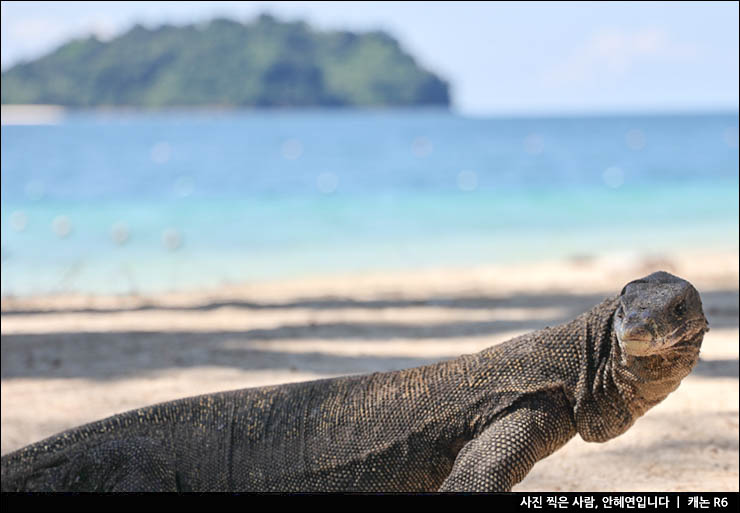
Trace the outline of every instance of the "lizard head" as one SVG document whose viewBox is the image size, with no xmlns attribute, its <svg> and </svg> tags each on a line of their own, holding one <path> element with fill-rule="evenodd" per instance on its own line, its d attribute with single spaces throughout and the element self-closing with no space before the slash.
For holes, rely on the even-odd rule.
<svg viewBox="0 0 740 513">
<path fill-rule="evenodd" d="M 698 291 L 689 282 L 663 271 L 659 271 L 629 283 L 622 289 L 619 298 L 619 305 L 614 316 L 614 328 L 620 345 L 623 351 L 632 356 L 647 356 L 661 353 L 683 342 L 701 341 L 705 332 L 709 330 Z"/>
</svg>

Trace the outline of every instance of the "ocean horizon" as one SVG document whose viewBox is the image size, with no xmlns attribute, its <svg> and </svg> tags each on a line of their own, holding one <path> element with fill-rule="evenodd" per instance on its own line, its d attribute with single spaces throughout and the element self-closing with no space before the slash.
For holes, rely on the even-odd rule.
<svg viewBox="0 0 740 513">
<path fill-rule="evenodd" d="M 3 124 L 2 129 L 2 294 L 18 296 L 68 292 L 103 293 L 151 293 L 320 274 L 531 262 L 575 257 L 638 254 L 669 254 L 675 251 L 711 249 L 738 250 L 738 113 L 714 113 L 483 118 L 460 115 L 446 110 L 300 110 L 298 111 L 142 112 L 66 111 L 51 124 Z"/>
</svg>

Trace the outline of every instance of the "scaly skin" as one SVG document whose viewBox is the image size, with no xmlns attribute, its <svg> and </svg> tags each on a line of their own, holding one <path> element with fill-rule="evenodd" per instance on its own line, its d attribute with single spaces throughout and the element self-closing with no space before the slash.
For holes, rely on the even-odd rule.
<svg viewBox="0 0 740 513">
<path fill-rule="evenodd" d="M 536 462 L 558 449 L 578 433 L 585 441 L 604 442 L 626 431 L 640 416 L 675 390 L 697 361 L 703 335 L 707 328 L 698 293 L 688 282 L 661 271 L 627 285 L 619 296 L 606 300 L 570 322 L 519 337 L 477 353 L 441 363 L 398 371 L 224 392 L 183 399 L 134 410 L 61 433 L 2 457 L 2 490 L 99 491 L 507 491 L 521 480 Z"/>
</svg>

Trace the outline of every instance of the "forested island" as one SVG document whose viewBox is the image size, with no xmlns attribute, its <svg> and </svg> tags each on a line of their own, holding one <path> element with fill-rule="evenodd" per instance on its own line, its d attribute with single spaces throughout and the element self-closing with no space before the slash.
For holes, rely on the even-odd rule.
<svg viewBox="0 0 740 513">
<path fill-rule="evenodd" d="M 68 42 L 49 54 L 33 61 L 20 63 L 2 73 L 1 100 L 3 104 L 51 104 L 73 107 L 123 106 L 144 108 L 217 106 L 226 107 L 389 106 L 449 106 L 449 87 L 446 81 L 418 65 L 393 37 L 382 31 L 355 33 L 347 31 L 317 31 L 301 21 L 284 22 L 265 14 L 248 23 L 225 19 L 184 26 L 166 25 L 151 29 L 138 25 L 110 41 L 103 42 L 93 36 Z"/>
</svg>

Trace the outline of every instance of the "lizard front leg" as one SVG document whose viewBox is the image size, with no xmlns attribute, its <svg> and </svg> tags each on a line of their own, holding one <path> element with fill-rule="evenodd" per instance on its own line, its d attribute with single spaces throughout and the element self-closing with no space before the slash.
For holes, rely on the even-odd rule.
<svg viewBox="0 0 740 513">
<path fill-rule="evenodd" d="M 452 491 L 483 492 L 508 491 L 525 477 L 536 462 L 551 454 L 573 437 L 576 433 L 570 404 L 561 392 L 545 392 L 529 396 L 513 405 L 511 411 L 491 424 L 477 437 L 469 442 L 460 450 L 450 473 L 438 491 Z"/>
</svg>

